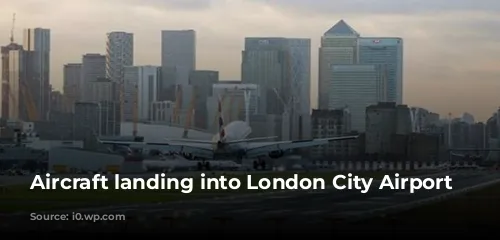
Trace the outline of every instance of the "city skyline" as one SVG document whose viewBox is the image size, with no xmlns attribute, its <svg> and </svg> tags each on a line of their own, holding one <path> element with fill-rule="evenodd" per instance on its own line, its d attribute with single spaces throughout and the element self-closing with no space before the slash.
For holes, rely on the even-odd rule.
<svg viewBox="0 0 500 240">
<path fill-rule="evenodd" d="M 490 4 L 473 5 L 471 1 L 455 1 L 453 6 L 442 5 L 442 1 L 418 5 L 402 4 L 391 0 L 383 1 L 388 4 L 373 5 L 369 3 L 363 8 L 373 10 L 369 12 L 354 8 L 352 3 L 318 1 L 313 5 L 305 5 L 300 1 L 275 1 L 271 4 L 261 1 L 233 1 L 226 3 L 214 0 L 212 5 L 197 4 L 205 1 L 175 1 L 163 4 L 156 1 L 97 1 L 91 0 L 83 2 L 60 1 L 56 4 L 52 1 L 17 1 L 7 0 L 0 12 L 0 45 L 7 45 L 9 40 L 12 13 L 17 12 L 15 42 L 22 44 L 22 29 L 40 27 L 51 29 L 51 82 L 55 88 L 62 89 L 63 64 L 79 62 L 85 53 L 105 53 L 107 31 L 124 31 L 133 33 L 137 40 L 134 48 L 136 65 L 160 65 L 161 30 L 194 29 L 197 34 L 197 69 L 215 70 L 220 72 L 220 79 L 240 79 L 241 54 L 245 37 L 311 38 L 311 70 L 312 108 L 317 106 L 318 51 L 320 36 L 341 18 L 365 37 L 381 37 L 390 36 L 401 37 L 405 40 L 404 57 L 404 104 L 423 107 L 446 116 L 449 111 L 457 117 L 466 111 L 475 115 L 476 119 L 484 121 L 497 109 L 498 103 L 500 50 L 495 43 L 500 37 L 496 32 L 489 31 L 500 22 L 494 11 L 500 11 L 498 2 L 486 1 Z"/>
</svg>

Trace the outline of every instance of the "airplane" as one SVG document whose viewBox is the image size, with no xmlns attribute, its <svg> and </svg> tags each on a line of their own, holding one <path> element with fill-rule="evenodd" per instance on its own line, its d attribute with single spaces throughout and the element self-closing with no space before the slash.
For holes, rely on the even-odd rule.
<svg viewBox="0 0 500 240">
<path fill-rule="evenodd" d="M 486 157 L 485 157 L 478 155 L 467 155 L 451 154 L 454 156 L 460 157 L 466 162 L 472 161 L 474 163 L 473 167 L 475 168 L 482 169 L 486 169 L 497 168 L 496 166 L 498 163 L 499 162 L 493 159 L 489 159 Z M 471 166 L 469 166 L 467 164 L 466 168 Z"/>
<path fill-rule="evenodd" d="M 130 142 L 120 141 L 98 140 L 103 144 L 117 146 L 126 146 L 130 148 L 155 149 L 171 153 L 176 153 L 182 156 L 188 160 L 198 161 L 198 169 L 210 169 L 210 164 L 207 160 L 229 160 L 241 163 L 243 158 L 250 159 L 258 159 L 252 163 L 255 169 L 261 168 L 266 169 L 265 164 L 264 157 L 268 157 L 275 159 L 283 157 L 287 151 L 294 149 L 310 147 L 322 145 L 335 141 L 349 140 L 358 138 L 358 135 L 304 140 L 288 141 L 263 141 L 277 138 L 275 137 L 265 137 L 247 138 L 253 130 L 246 121 L 234 121 L 224 126 L 224 121 L 222 117 L 222 110 L 221 101 L 220 97 L 218 103 L 219 125 L 219 132 L 215 134 L 211 140 L 177 139 L 166 139 L 166 142 L 161 143 L 145 142 Z"/>
</svg>

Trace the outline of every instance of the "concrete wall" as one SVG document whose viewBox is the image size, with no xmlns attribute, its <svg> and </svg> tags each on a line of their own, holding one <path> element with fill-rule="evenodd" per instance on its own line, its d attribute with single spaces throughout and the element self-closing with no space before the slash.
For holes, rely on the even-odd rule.
<svg viewBox="0 0 500 240">
<path fill-rule="evenodd" d="M 26 144 L 27 148 L 28 147 L 41 150 L 50 150 L 51 148 L 58 147 L 66 147 L 83 148 L 83 141 L 69 141 L 49 140 L 39 140 Z"/>
<path fill-rule="evenodd" d="M 112 171 L 110 172 L 120 171 L 123 161 L 123 157 L 119 155 L 113 154 L 94 152 L 78 149 L 70 148 L 56 147 L 49 150 L 49 161 L 48 166 L 49 172 L 58 172 L 56 173 L 68 172 L 72 169 L 87 171 Z"/>
<path fill-rule="evenodd" d="M 145 142 L 160 142 L 165 140 L 165 138 L 182 138 L 182 136 L 184 129 L 183 127 L 176 127 L 164 125 L 150 124 L 138 123 L 137 126 L 139 136 L 143 136 Z M 188 138 L 193 139 L 203 139 L 208 140 L 212 139 L 214 134 L 202 132 L 194 130 L 189 130 Z M 125 122 L 121 122 L 121 136 L 132 136 L 133 123 Z"/>
</svg>

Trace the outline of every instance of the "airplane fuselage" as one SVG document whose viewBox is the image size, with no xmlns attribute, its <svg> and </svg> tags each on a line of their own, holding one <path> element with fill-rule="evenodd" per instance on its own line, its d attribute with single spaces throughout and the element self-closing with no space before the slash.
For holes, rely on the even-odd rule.
<svg viewBox="0 0 500 240">
<path fill-rule="evenodd" d="M 221 140 L 219 133 L 215 134 L 212 139 L 214 146 L 215 159 L 230 159 L 235 157 L 238 153 L 242 153 L 246 150 L 248 143 L 246 142 L 235 143 L 229 144 L 224 144 L 233 141 L 244 140 L 249 136 L 252 131 L 250 126 L 246 122 L 240 121 L 233 121 L 224 127 L 225 135 Z"/>
</svg>

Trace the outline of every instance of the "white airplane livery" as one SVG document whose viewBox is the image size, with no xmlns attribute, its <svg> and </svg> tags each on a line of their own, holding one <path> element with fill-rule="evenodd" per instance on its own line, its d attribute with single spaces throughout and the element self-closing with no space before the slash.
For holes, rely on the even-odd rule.
<svg viewBox="0 0 500 240">
<path fill-rule="evenodd" d="M 168 139 L 163 143 L 139 142 L 107 141 L 101 140 L 100 142 L 104 144 L 117 145 L 123 145 L 134 148 L 155 149 L 164 152 L 176 153 L 189 160 L 195 160 L 200 161 L 199 165 L 204 164 L 207 169 L 206 160 L 236 160 L 241 162 L 243 158 L 260 160 L 256 163 L 265 169 L 265 162 L 260 158 L 267 157 L 275 159 L 284 156 L 286 152 L 294 149 L 310 147 L 322 145 L 334 141 L 348 140 L 357 138 L 359 136 L 349 136 L 292 141 L 266 141 L 277 137 L 246 138 L 251 134 L 252 130 L 248 123 L 243 121 L 234 121 L 224 126 L 224 122 L 222 115 L 221 101 L 219 100 L 218 108 L 219 116 L 219 132 L 210 140 L 178 139 Z"/>
</svg>

